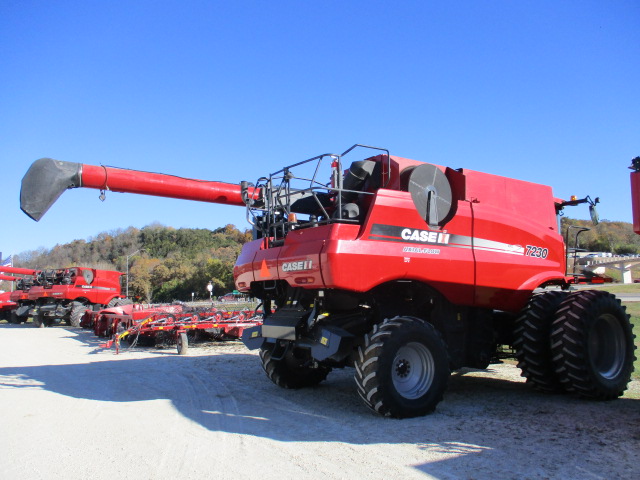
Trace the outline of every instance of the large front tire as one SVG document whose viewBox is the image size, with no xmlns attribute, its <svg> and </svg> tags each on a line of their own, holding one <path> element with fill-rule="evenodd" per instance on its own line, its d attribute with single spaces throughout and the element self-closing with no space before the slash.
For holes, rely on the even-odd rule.
<svg viewBox="0 0 640 480">
<path fill-rule="evenodd" d="M 439 333 L 430 323 L 414 317 L 394 317 L 376 325 L 370 333 L 365 336 L 365 344 L 359 347 L 355 367 L 355 379 L 359 394 L 369 408 L 382 415 L 398 418 L 405 418 L 425 415 L 433 411 L 442 398 L 450 376 L 449 361 L 446 345 Z"/>
<path fill-rule="evenodd" d="M 567 292 L 559 291 L 548 291 L 532 297 L 515 322 L 514 327 L 514 347 L 518 361 L 518 365 L 527 381 L 537 390 L 549 393 L 562 392 L 563 388 L 561 383 L 556 374 L 552 360 L 551 347 L 551 327 L 558 307 L 567 296 Z"/>
<path fill-rule="evenodd" d="M 262 365 L 268 377 L 277 385 L 284 388 L 294 389 L 314 386 L 325 380 L 332 368 L 321 365 L 316 365 L 313 361 L 308 351 L 304 349 L 297 349 L 291 344 L 285 347 L 272 343 L 266 343 L 260 350 L 260 357 L 262 361 Z"/>
<path fill-rule="evenodd" d="M 87 306 L 83 304 L 78 302 L 74 302 L 69 317 L 69 325 L 73 327 L 80 327 L 81 320 L 84 313 L 88 310 Z"/>
<path fill-rule="evenodd" d="M 567 390 L 587 398 L 602 400 L 614 399 L 622 395 L 626 389 L 633 371 L 634 353 L 634 336 L 626 309 L 614 295 L 606 291 L 584 290 L 572 293 L 559 307 L 552 329 L 552 353 L 558 377 Z"/>
</svg>

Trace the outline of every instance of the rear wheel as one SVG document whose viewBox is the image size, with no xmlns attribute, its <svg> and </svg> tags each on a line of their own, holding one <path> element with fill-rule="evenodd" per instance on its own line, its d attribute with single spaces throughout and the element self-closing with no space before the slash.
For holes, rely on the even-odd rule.
<svg viewBox="0 0 640 480">
<path fill-rule="evenodd" d="M 8 322 L 14 324 L 19 324 L 20 322 L 20 316 L 19 318 L 15 311 L 16 310 L 12 310 L 9 317 Z"/>
<path fill-rule="evenodd" d="M 560 306 L 552 327 L 552 353 L 558 377 L 567 390 L 588 398 L 604 400 L 616 398 L 622 395 L 627 387 L 633 368 L 635 344 L 632 329 L 626 309 L 614 295 L 604 291 L 585 290 L 572 293 Z"/>
<path fill-rule="evenodd" d="M 551 348 L 551 327 L 558 307 L 567 296 L 567 292 L 559 291 L 548 291 L 532 297 L 515 322 L 514 333 L 514 347 L 518 361 L 518 366 L 522 371 L 522 376 L 526 377 L 528 383 L 538 390 L 551 393 L 563 391 L 563 387 L 557 375 L 552 361 Z"/>
<path fill-rule="evenodd" d="M 260 357 L 262 361 L 262 365 L 268 377 L 277 385 L 284 388 L 289 388 L 293 389 L 314 386 L 325 380 L 332 368 L 321 365 L 317 365 L 311 357 L 308 350 L 295 348 L 292 343 L 288 343 L 285 347 L 278 344 L 267 343 L 260 349 Z"/>
<path fill-rule="evenodd" d="M 400 418 L 421 416 L 432 412 L 443 397 L 450 373 L 448 355 L 446 345 L 439 333 L 430 323 L 414 317 L 397 317 L 390 319 L 386 319 L 365 336 L 365 344 L 359 347 L 355 367 L 355 379 L 359 394 L 369 408 L 382 415 Z"/>
</svg>

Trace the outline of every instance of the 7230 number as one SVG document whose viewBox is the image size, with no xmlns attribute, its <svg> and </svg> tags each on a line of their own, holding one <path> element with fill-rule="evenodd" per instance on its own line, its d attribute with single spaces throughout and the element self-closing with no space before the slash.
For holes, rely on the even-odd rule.
<svg viewBox="0 0 640 480">
<path fill-rule="evenodd" d="M 529 245 L 527 245 L 526 248 L 525 255 L 528 256 L 538 258 L 547 258 L 548 254 L 548 250 L 549 249 L 540 247 Z"/>
</svg>

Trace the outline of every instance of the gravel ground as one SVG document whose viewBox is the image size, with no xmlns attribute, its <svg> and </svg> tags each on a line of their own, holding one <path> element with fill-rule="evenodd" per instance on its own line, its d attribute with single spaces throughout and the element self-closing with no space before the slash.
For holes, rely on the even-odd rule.
<svg viewBox="0 0 640 480">
<path fill-rule="evenodd" d="M 496 365 L 485 371 L 468 371 L 452 375 L 446 397 L 433 414 L 417 419 L 397 420 L 378 417 L 365 408 L 355 392 L 351 370 L 335 371 L 317 388 L 293 391 L 278 388 L 265 377 L 257 355 L 236 341 L 192 347 L 187 356 L 178 356 L 174 349 L 128 349 L 117 355 L 98 346 L 102 341 L 87 331 L 60 327 L 36 329 L 29 325 L 1 324 L 0 329 L 0 479 L 206 479 L 270 478 L 331 479 L 640 479 L 640 382 L 634 380 L 624 398 L 610 402 L 589 402 L 566 395 L 544 395 L 529 389 L 513 364 Z"/>
</svg>

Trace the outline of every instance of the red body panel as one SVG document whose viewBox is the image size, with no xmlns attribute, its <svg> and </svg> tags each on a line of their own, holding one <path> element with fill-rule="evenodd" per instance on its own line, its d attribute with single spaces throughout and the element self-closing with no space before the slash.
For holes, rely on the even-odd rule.
<svg viewBox="0 0 640 480">
<path fill-rule="evenodd" d="M 631 186 L 631 200 L 633 216 L 633 224 L 634 230 L 636 234 L 640 234 L 640 172 L 635 171 L 630 174 Z"/>
<path fill-rule="evenodd" d="M 19 290 L 15 290 L 11 292 L 10 293 L 10 298 L 12 302 L 16 302 L 16 303 L 24 301 L 29 299 L 29 295 L 27 291 Z"/>
<path fill-rule="evenodd" d="M 559 232 L 551 187 L 513 179 L 464 170 L 468 199 L 473 210 L 473 233 L 477 283 L 476 304 L 480 306 L 496 305 L 498 309 L 517 310 L 523 306 L 535 288 L 549 281 L 563 281 L 565 269 L 564 242 Z M 500 242 L 496 246 L 489 242 Z"/>
<path fill-rule="evenodd" d="M 3 292 L 5 293 L 0 293 L 0 311 L 11 310 L 12 310 L 18 305 L 13 301 L 11 299 L 11 292 Z"/>
<path fill-rule="evenodd" d="M 121 272 L 91 269 L 76 267 L 77 272 L 71 285 L 52 285 L 51 287 L 35 286 L 31 287 L 28 293 L 28 298 L 34 301 L 40 298 L 52 298 L 73 300 L 78 299 L 85 299 L 94 304 L 107 304 L 112 298 L 121 296 L 120 278 L 123 274 Z M 93 280 L 89 283 L 83 273 L 90 270 Z"/>
</svg>

